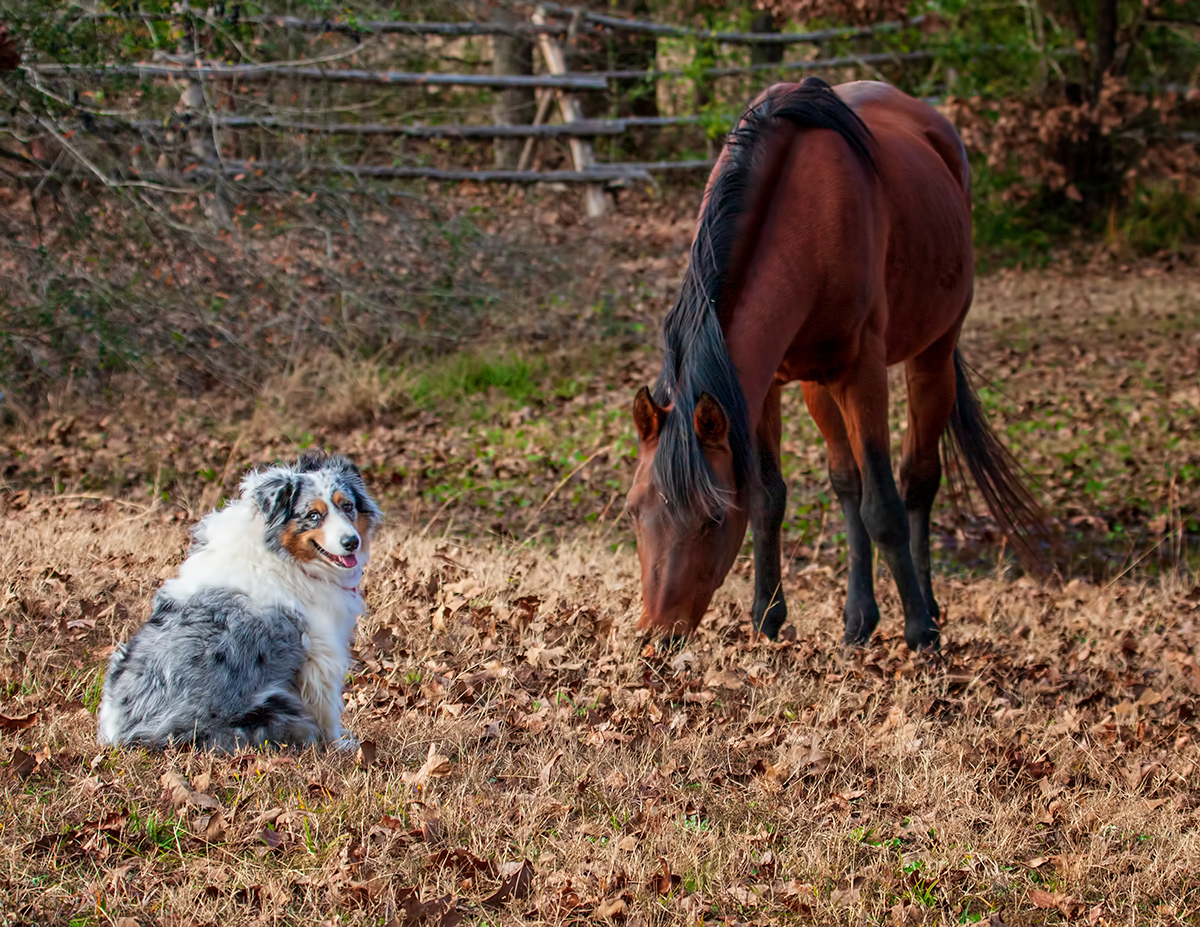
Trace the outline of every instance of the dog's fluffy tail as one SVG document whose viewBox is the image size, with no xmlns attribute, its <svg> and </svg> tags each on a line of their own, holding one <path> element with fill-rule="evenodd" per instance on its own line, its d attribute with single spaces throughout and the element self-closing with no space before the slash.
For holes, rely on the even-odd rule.
<svg viewBox="0 0 1200 927">
<path fill-rule="evenodd" d="M 237 717 L 229 719 L 225 726 L 208 731 L 206 745 L 218 749 L 232 751 L 248 746 L 259 747 L 268 744 L 283 744 L 304 745 L 317 741 L 321 731 L 296 693 L 280 689 L 261 693 L 256 703 L 247 711 Z"/>
</svg>

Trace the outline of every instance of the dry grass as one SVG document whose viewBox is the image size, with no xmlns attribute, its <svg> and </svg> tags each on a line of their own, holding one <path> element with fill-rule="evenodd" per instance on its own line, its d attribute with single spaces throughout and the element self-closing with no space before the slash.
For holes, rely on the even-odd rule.
<svg viewBox="0 0 1200 927">
<path fill-rule="evenodd" d="M 103 658 L 145 615 L 149 595 L 181 558 L 187 535 L 178 517 L 126 505 L 35 496 L 0 522 L 5 717 L 3 734 L 2 924 L 170 924 L 597 923 L 852 923 L 959 923 L 998 915 L 1004 923 L 1172 923 L 1195 918 L 1199 903 L 1194 702 L 1200 686 L 1194 655 L 1200 591 L 1177 583 L 1072 584 L 1057 591 L 999 577 L 939 581 L 948 644 L 942 658 L 915 661 L 903 646 L 898 604 L 885 582 L 883 635 L 871 649 L 847 654 L 839 645 L 840 578 L 821 565 L 788 576 L 795 638 L 779 644 L 750 643 L 744 607 L 751 595 L 744 568 L 725 585 L 702 629 L 681 653 L 653 654 L 630 632 L 638 591 L 631 550 L 606 551 L 600 527 L 557 549 L 437 541 L 395 523 L 382 533 L 366 583 L 371 615 L 360 627 L 357 664 L 347 694 L 349 729 L 374 746 L 373 757 L 307 753 L 222 757 L 97 749 L 93 716 Z M 518 896 L 506 902 L 492 898 L 504 883 Z"/>
</svg>

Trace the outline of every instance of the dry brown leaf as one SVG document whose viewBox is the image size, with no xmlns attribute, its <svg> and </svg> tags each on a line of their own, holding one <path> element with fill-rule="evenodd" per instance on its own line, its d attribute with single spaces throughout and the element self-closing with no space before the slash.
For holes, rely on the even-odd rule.
<svg viewBox="0 0 1200 927">
<path fill-rule="evenodd" d="M 539 782 L 542 788 L 549 788 L 554 772 L 556 766 L 564 755 L 561 749 L 555 752 L 547 763 L 542 768 L 539 773 Z"/>
<path fill-rule="evenodd" d="M 622 896 L 618 896 L 610 900 L 601 901 L 594 910 L 593 915 L 598 918 L 603 919 L 609 919 L 620 915 L 624 915 L 628 912 L 628 907 Z"/>
<path fill-rule="evenodd" d="M 177 808 L 186 804 L 191 804 L 201 808 L 214 809 L 220 809 L 220 802 L 213 797 L 199 792 L 191 788 L 187 781 L 176 771 L 170 770 L 162 774 L 160 781 L 166 790 L 173 807 Z"/>
<path fill-rule="evenodd" d="M 0 715 L 0 730 L 9 733 L 14 733 L 28 729 L 37 721 L 40 711 L 35 711 L 27 715 L 20 717 L 11 717 L 4 715 Z"/>
<path fill-rule="evenodd" d="M 501 868 L 500 873 L 502 880 L 500 887 L 482 902 L 484 907 L 496 909 L 503 906 L 511 900 L 520 900 L 528 896 L 531 890 L 534 873 L 533 865 L 527 859 L 504 864 Z"/>
<path fill-rule="evenodd" d="M 35 772 L 39 764 L 33 755 L 27 753 L 19 748 L 14 748 L 10 764 L 10 769 L 21 779 L 27 778 Z"/>
<path fill-rule="evenodd" d="M 223 812 L 219 809 L 208 816 L 204 826 L 204 834 L 205 840 L 209 843 L 216 843 L 222 840 L 225 834 L 225 822 Z"/>
<path fill-rule="evenodd" d="M 671 872 L 669 865 L 664 857 L 659 857 L 660 870 L 652 875 L 649 881 L 654 892 L 659 895 L 667 895 L 683 881 L 680 876 Z"/>
<path fill-rule="evenodd" d="M 424 764 L 415 772 L 407 772 L 402 774 L 402 780 L 412 788 L 422 788 L 429 779 L 449 776 L 453 770 L 453 763 L 449 758 L 438 753 L 435 745 L 431 743 Z"/>
<path fill-rule="evenodd" d="M 1080 902 L 1070 896 L 1063 893 L 1045 891 L 1041 889 L 1034 888 L 1029 890 L 1028 895 L 1029 900 L 1035 907 L 1043 909 L 1057 909 L 1065 916 L 1071 916 L 1075 908 L 1080 907 Z"/>
<path fill-rule="evenodd" d="M 710 688 L 722 688 L 734 691 L 740 690 L 744 686 L 744 682 L 735 670 L 726 668 L 718 670 L 712 669 L 705 675 L 704 684 Z"/>
</svg>

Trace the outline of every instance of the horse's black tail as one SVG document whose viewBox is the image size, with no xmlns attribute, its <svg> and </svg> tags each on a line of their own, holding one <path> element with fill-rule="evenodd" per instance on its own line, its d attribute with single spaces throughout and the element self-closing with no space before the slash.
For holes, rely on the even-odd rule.
<svg viewBox="0 0 1200 927">
<path fill-rule="evenodd" d="M 1046 513 L 1022 480 L 1023 468 L 1003 443 L 987 421 L 978 396 L 969 379 L 969 368 L 957 348 L 954 354 L 956 381 L 956 397 L 947 430 L 994 518 L 1026 570 L 1043 575 L 1051 572 L 1055 565 L 1055 554 Z"/>
</svg>

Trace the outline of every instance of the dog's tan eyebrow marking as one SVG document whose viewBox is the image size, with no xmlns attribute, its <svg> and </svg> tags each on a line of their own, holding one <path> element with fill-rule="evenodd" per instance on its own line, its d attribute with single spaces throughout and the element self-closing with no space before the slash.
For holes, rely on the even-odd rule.
<svg viewBox="0 0 1200 927">
<path fill-rule="evenodd" d="M 346 503 L 348 502 L 353 505 L 353 500 L 346 496 L 341 490 L 336 490 L 331 497 L 334 505 L 340 508 Z"/>
<path fill-rule="evenodd" d="M 328 514 L 328 507 L 323 500 L 314 500 L 310 507 L 310 511 L 316 511 L 323 517 Z"/>
</svg>

